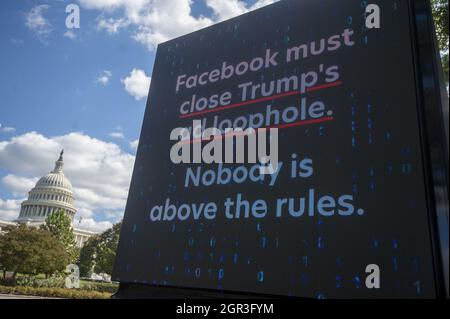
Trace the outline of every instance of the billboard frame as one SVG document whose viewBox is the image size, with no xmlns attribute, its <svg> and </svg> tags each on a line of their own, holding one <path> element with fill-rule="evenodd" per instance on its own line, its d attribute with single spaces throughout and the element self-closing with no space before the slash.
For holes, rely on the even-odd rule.
<svg viewBox="0 0 450 319">
<path fill-rule="evenodd" d="M 448 201 L 449 171 L 448 151 L 449 147 L 449 119 L 448 114 L 449 106 L 448 99 L 434 26 L 430 0 L 407 0 L 410 20 L 411 38 L 416 87 L 417 109 L 419 120 L 420 137 L 428 212 L 429 226 L 429 232 L 432 244 L 432 249 L 436 294 L 438 298 L 449 298 L 449 205 Z M 259 298 L 282 297 L 264 294 L 213 290 L 200 288 L 196 289 L 191 288 L 164 286 L 145 284 L 120 282 L 119 289 L 113 298 L 152 298 L 156 299 L 177 298 Z"/>
</svg>

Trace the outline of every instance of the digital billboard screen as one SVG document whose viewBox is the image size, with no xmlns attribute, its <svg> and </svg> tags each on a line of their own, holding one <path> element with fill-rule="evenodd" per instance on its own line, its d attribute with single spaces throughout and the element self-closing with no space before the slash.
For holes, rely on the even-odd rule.
<svg viewBox="0 0 450 319">
<path fill-rule="evenodd" d="M 152 285 L 319 298 L 354 297 L 435 297 L 436 291 L 419 121 L 416 69 L 412 47 L 411 13 L 407 1 L 371 1 L 380 8 L 380 26 L 367 28 L 366 1 L 286 0 L 159 45 L 124 218 L 113 276 L 117 281 Z M 208 142 L 195 140 L 197 128 L 202 132 L 213 127 L 223 131 L 232 128 L 253 129 L 267 132 L 266 144 L 277 138 L 277 156 L 273 157 L 270 173 L 262 172 L 260 163 L 232 161 L 207 163 L 202 157 Z M 379 287 L 370 290 L 367 279 L 373 266 L 379 269 Z M 189 139 L 180 142 L 170 138 L 175 128 L 187 128 Z M 170 156 L 186 150 L 192 163 L 175 163 Z M 228 139 L 235 146 L 237 141 L 223 135 L 223 147 Z M 276 128 L 278 135 L 269 137 L 269 131 Z"/>
</svg>

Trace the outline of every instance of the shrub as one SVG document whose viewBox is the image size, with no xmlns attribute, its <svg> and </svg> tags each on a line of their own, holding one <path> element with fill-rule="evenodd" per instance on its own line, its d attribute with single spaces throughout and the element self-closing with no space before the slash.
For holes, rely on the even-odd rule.
<svg viewBox="0 0 450 319">
<path fill-rule="evenodd" d="M 35 277 L 29 276 L 21 276 L 15 279 L 0 279 L 0 285 L 7 286 L 17 286 L 30 287 L 41 288 L 46 287 L 53 288 L 57 287 L 58 288 L 65 288 L 65 280 L 63 277 L 55 276 L 50 277 L 46 279 L 45 278 L 41 278 L 34 276 Z"/>
<path fill-rule="evenodd" d="M 114 293 L 116 292 L 118 288 L 118 284 L 116 283 L 108 282 L 104 282 L 86 281 L 82 280 L 81 282 L 80 280 L 80 288 L 84 290 L 92 291 L 105 292 L 110 293 Z"/>
<path fill-rule="evenodd" d="M 56 288 L 44 287 L 40 288 L 24 286 L 4 286 L 0 285 L 0 293 L 7 294 L 26 295 L 46 297 L 62 298 L 79 299 L 107 299 L 111 297 L 110 293 L 103 292 L 82 290 L 78 289 Z"/>
<path fill-rule="evenodd" d="M 21 286 L 25 286 L 38 288 L 42 288 L 46 287 L 51 288 L 64 288 L 65 286 L 65 279 L 61 277 L 55 276 L 53 276 L 46 279 L 41 279 L 34 277 L 21 277 L 16 280 L 16 285 Z"/>
</svg>

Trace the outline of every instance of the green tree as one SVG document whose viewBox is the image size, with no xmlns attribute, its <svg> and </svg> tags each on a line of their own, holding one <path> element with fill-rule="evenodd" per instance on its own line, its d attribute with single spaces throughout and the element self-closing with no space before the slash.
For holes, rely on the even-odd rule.
<svg viewBox="0 0 450 319">
<path fill-rule="evenodd" d="M 114 263 L 120 235 L 121 223 L 117 223 L 111 228 L 102 233 L 99 237 L 99 243 L 97 249 L 94 269 L 96 273 L 105 273 L 111 275 Z"/>
<path fill-rule="evenodd" d="M 44 224 L 42 226 L 43 229 L 48 231 L 58 240 L 62 243 L 70 259 L 70 263 L 74 263 L 78 260 L 79 254 L 79 250 L 76 244 L 71 222 L 71 218 L 62 210 L 58 210 L 47 217 Z"/>
<path fill-rule="evenodd" d="M 69 259 L 63 245 L 51 234 L 45 230 L 27 226 L 22 224 L 20 226 L 8 228 L 5 234 L 0 236 L 0 262 L 1 268 L 5 271 L 12 271 L 14 279 L 17 273 L 32 275 L 41 274 L 49 275 L 63 271 L 68 263 Z"/>
<path fill-rule="evenodd" d="M 79 264 L 81 277 L 91 276 L 93 270 L 96 273 L 105 273 L 111 275 L 113 267 L 120 234 L 121 223 L 117 223 L 111 228 L 110 228 L 99 235 L 91 237 L 86 243 L 81 250 Z"/>
<path fill-rule="evenodd" d="M 449 25 L 448 0 L 431 0 L 432 5 L 433 15 L 436 31 L 436 35 L 439 47 L 441 53 L 442 63 L 444 74 L 445 79 L 448 87 L 449 75 Z"/>
<path fill-rule="evenodd" d="M 82 248 L 81 247 L 79 261 L 78 265 L 80 270 L 80 277 L 90 277 L 94 269 L 95 263 L 96 249 L 99 243 L 98 236 L 92 236 L 87 240 Z"/>
</svg>

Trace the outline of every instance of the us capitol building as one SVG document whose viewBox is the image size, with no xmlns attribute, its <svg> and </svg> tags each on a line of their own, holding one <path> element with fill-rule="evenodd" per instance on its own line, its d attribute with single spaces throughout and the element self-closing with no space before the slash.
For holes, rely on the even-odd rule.
<svg viewBox="0 0 450 319">
<path fill-rule="evenodd" d="M 29 191 L 28 199 L 22 202 L 19 217 L 13 222 L 8 222 L 0 221 L 0 232 L 2 226 L 13 225 L 17 223 L 24 223 L 31 226 L 39 226 L 45 223 L 46 217 L 60 209 L 72 219 L 72 224 L 77 209 L 73 205 L 74 199 L 71 182 L 65 176 L 63 172 L 63 150 L 60 155 L 55 164 L 55 168 L 48 174 L 39 179 L 34 188 Z M 77 245 L 81 248 L 88 238 L 98 233 L 81 229 L 73 228 L 73 231 Z"/>
</svg>

